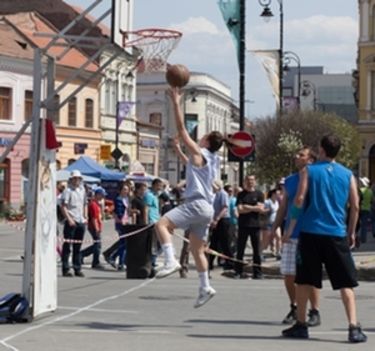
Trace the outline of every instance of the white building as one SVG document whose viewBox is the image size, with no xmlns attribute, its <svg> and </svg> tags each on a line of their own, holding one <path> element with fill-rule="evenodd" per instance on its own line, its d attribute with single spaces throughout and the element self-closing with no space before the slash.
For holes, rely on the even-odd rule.
<svg viewBox="0 0 375 351">
<path fill-rule="evenodd" d="M 139 121 L 160 127 L 160 129 L 154 129 L 154 133 L 148 134 L 140 134 L 140 139 L 151 139 L 155 141 L 155 146 L 151 143 L 147 155 L 145 149 L 139 148 L 139 161 L 147 166 L 154 159 L 154 164 L 158 164 L 158 172 L 160 176 L 169 180 L 171 184 L 175 184 L 184 177 L 184 168 L 177 158 L 171 142 L 176 133 L 173 111 L 170 100 L 167 95 L 168 86 L 166 82 L 164 73 L 157 73 L 137 74 L 137 117 Z M 198 140 L 205 134 L 214 130 L 229 134 L 238 129 L 238 124 L 233 122 L 233 116 L 238 116 L 238 109 L 233 104 L 230 88 L 210 75 L 191 71 L 190 83 L 184 88 L 185 94 L 182 108 L 184 112 L 186 125 L 192 137 Z M 228 164 L 225 150 L 222 147 L 221 154 L 222 159 L 221 172 L 221 177 L 230 183 L 238 182 L 237 170 L 239 166 L 235 163 Z"/>
</svg>

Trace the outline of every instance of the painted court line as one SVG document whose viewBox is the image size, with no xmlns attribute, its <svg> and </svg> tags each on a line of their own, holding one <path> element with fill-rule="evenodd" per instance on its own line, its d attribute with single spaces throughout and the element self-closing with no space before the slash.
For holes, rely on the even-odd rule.
<svg viewBox="0 0 375 351">
<path fill-rule="evenodd" d="M 110 296 L 99 300 L 91 304 L 84 307 L 78 309 L 71 313 L 33 326 L 31 326 L 14 334 L 0 340 L 0 344 L 1 344 L 13 351 L 19 351 L 18 349 L 8 343 L 8 341 L 12 340 L 22 335 L 45 327 L 70 318 L 75 316 L 83 312 L 90 310 L 95 307 L 99 305 L 108 301 L 116 299 L 127 295 L 148 285 L 156 279 L 154 278 L 143 282 L 139 285 L 124 291 L 122 293 Z"/>
<path fill-rule="evenodd" d="M 139 314 L 139 312 L 138 311 L 126 310 L 120 310 L 102 309 L 93 308 L 88 311 L 89 312 L 99 312 L 103 313 L 126 314 Z M 78 310 L 76 309 L 80 307 L 59 306 L 58 306 L 58 309 L 65 310 Z"/>
</svg>

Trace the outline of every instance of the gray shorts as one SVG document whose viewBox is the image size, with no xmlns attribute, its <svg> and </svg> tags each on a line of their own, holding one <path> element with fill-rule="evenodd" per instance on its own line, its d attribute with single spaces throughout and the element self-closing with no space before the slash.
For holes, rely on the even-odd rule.
<svg viewBox="0 0 375 351">
<path fill-rule="evenodd" d="M 212 204 L 203 199 L 198 199 L 191 201 L 187 200 L 186 202 L 173 209 L 165 214 L 164 216 L 172 222 L 175 226 L 184 230 L 187 230 L 191 233 L 195 234 L 199 238 L 203 240 L 207 241 L 209 232 L 209 227 L 213 217 L 214 212 Z"/>
</svg>

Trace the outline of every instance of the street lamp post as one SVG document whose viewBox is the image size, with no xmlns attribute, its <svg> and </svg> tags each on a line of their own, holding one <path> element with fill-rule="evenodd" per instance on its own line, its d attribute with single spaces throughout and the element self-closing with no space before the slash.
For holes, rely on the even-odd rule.
<svg viewBox="0 0 375 351">
<path fill-rule="evenodd" d="M 239 52 L 239 77 L 240 75 L 239 84 L 239 114 L 240 112 L 239 120 L 239 124 L 240 130 L 244 130 L 245 124 L 245 63 L 246 36 L 245 29 L 245 0 L 240 0 L 240 32 L 239 37 L 240 35 Z M 239 164 L 239 183 L 241 187 L 243 182 L 244 176 L 244 163 L 243 159 L 240 159 Z"/>
<path fill-rule="evenodd" d="M 284 66 L 283 67 L 283 71 L 288 71 L 290 62 L 293 61 L 297 64 L 297 73 L 298 77 L 297 82 L 298 80 L 297 93 L 298 109 L 300 109 L 300 105 L 301 87 L 301 62 L 299 56 L 295 53 L 291 51 L 286 51 L 284 54 L 283 58 L 283 62 Z M 294 88 L 293 91 L 294 93 Z"/>
<path fill-rule="evenodd" d="M 279 48 L 279 101 L 280 106 L 279 108 L 280 110 L 279 113 L 281 117 L 283 110 L 283 29 L 284 23 L 283 16 L 284 18 L 283 7 L 283 0 L 277 0 L 279 4 L 280 27 Z M 269 21 L 273 14 L 269 6 L 273 0 L 258 0 L 259 4 L 263 7 L 263 13 L 259 16 L 264 17 L 265 21 Z"/>
</svg>

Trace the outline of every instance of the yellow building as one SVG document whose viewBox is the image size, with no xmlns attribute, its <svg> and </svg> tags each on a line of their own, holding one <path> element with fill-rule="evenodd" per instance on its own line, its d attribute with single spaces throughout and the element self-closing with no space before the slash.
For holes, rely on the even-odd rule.
<svg viewBox="0 0 375 351">
<path fill-rule="evenodd" d="M 362 139 L 362 153 L 360 158 L 359 171 L 359 175 L 368 177 L 372 184 L 375 180 L 375 0 L 359 0 L 359 32 L 358 55 L 358 106 L 359 110 L 358 121 L 358 129 Z"/>
</svg>

